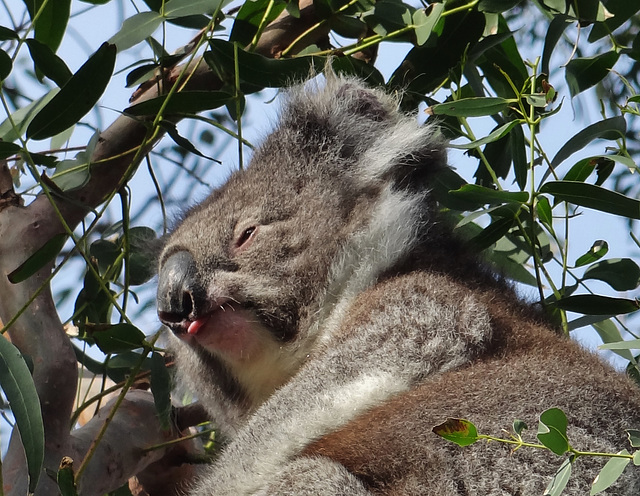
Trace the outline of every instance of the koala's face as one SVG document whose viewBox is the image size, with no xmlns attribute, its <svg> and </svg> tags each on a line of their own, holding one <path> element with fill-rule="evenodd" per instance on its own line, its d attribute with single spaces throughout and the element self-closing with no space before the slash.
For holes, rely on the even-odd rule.
<svg viewBox="0 0 640 496">
<path fill-rule="evenodd" d="M 299 94 L 286 110 L 279 126 L 256 152 L 248 169 L 238 172 L 201 204 L 192 209 L 169 237 L 160 258 L 158 290 L 158 315 L 163 322 L 207 363 L 221 363 L 235 381 L 246 387 L 266 381 L 254 396 L 263 397 L 293 374 L 313 347 L 320 315 L 331 313 L 342 287 L 349 286 L 348 271 L 356 272 L 365 286 L 390 264 L 384 257 L 394 257 L 408 245 L 396 233 L 414 234 L 413 219 L 403 229 L 388 213 L 401 211 L 409 195 L 424 195 L 415 184 L 425 168 L 416 166 L 416 160 L 439 164 L 442 159 L 441 147 L 435 147 L 428 132 L 415 134 L 416 122 L 397 113 L 391 99 L 351 81 L 335 81 L 328 88 L 313 95 Z M 373 264 L 362 263 L 368 256 L 378 259 Z"/>
</svg>

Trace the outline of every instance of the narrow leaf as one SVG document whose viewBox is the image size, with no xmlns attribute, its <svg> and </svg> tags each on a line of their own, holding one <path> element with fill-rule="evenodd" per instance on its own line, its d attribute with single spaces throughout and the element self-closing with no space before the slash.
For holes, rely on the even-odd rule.
<svg viewBox="0 0 640 496">
<path fill-rule="evenodd" d="M 65 130 L 75 124 L 91 110 L 100 98 L 109 82 L 115 66 L 116 46 L 104 43 L 80 68 L 53 98 L 33 119 L 27 129 L 27 138 L 39 140 L 51 137 Z"/>
<path fill-rule="evenodd" d="M 176 18 L 201 14 L 212 14 L 218 9 L 230 3 L 230 0 L 169 0 L 165 5 L 164 11 L 167 18 Z"/>
<path fill-rule="evenodd" d="M 635 350 L 640 349 L 640 339 L 633 339 L 629 340 L 621 340 L 616 342 L 608 343 L 599 346 L 598 349 L 617 350 Z"/>
<path fill-rule="evenodd" d="M 59 57 L 46 45 L 34 39 L 28 39 L 26 42 L 32 59 L 37 69 L 41 71 L 44 75 L 56 83 L 60 87 L 64 86 L 72 76 L 71 72 L 64 61 Z"/>
<path fill-rule="evenodd" d="M 551 181 L 544 184 L 540 189 L 540 193 L 547 193 L 553 195 L 557 200 L 570 202 L 571 203 L 600 211 L 633 219 L 640 219 L 640 201 L 625 196 L 619 193 L 605 189 L 599 186 L 573 181 Z"/>
<path fill-rule="evenodd" d="M 108 43 L 115 45 L 118 51 L 123 51 L 136 45 L 152 35 L 161 24 L 164 19 L 159 13 L 152 11 L 138 13 L 124 20 L 121 29 L 113 36 L 108 41 Z"/>
<path fill-rule="evenodd" d="M 185 91 L 171 95 L 164 109 L 164 114 L 192 114 L 221 107 L 233 99 L 231 94 L 221 91 Z M 127 108 L 124 112 L 130 115 L 137 116 L 154 115 L 158 113 L 169 96 L 165 95 L 160 97 L 155 98 L 139 103 Z"/>
<path fill-rule="evenodd" d="M 41 473 L 44 459 L 44 430 L 40 404 L 35 386 L 30 372 L 19 350 L 4 337 L 0 337 L 0 384 L 6 396 L 15 419 L 25 452 L 29 477 L 29 492 L 34 491 Z"/>
<path fill-rule="evenodd" d="M 507 99 L 498 97 L 475 97 L 473 98 L 466 98 L 454 101 L 434 105 L 427 109 L 429 114 L 438 115 L 446 115 L 460 117 L 472 117 L 492 115 L 507 110 L 511 101 Z"/>
<path fill-rule="evenodd" d="M 478 440 L 477 430 L 474 424 L 469 421 L 462 419 L 448 418 L 445 422 L 434 427 L 431 431 L 449 441 L 453 442 L 462 447 L 470 445 L 474 443 Z"/>
<path fill-rule="evenodd" d="M 0 141 L 0 160 L 7 158 L 16 154 L 23 149 L 19 145 L 12 143 Z"/>
<path fill-rule="evenodd" d="M 609 297 L 597 295 L 576 295 L 562 298 L 553 304 L 563 310 L 581 313 L 587 315 L 619 315 L 634 312 L 640 308 L 638 301 L 626 299 Z"/>
<path fill-rule="evenodd" d="M 8 279 L 14 284 L 22 282 L 36 273 L 48 263 L 54 260 L 61 250 L 65 243 L 67 238 L 66 234 L 61 233 L 54 236 L 50 239 L 39 249 L 17 268 L 8 275 Z"/>
<path fill-rule="evenodd" d="M 544 491 L 543 496 L 560 496 L 565 488 L 571 475 L 572 463 L 572 458 L 567 458 L 560 467 Z"/>
<path fill-rule="evenodd" d="M 608 319 L 591 324 L 596 331 L 605 345 L 610 344 L 614 344 L 623 342 L 622 336 L 616 324 L 610 319 Z M 627 349 L 608 348 L 626 360 L 631 362 L 634 361 L 633 354 Z"/>
<path fill-rule="evenodd" d="M 514 221 L 514 217 L 508 217 L 506 218 L 501 218 L 492 222 L 490 225 L 483 229 L 480 233 L 469 240 L 469 243 L 478 250 L 481 251 L 489 247 L 505 236 L 513 225 Z"/>
<path fill-rule="evenodd" d="M 70 15 L 71 0 L 51 0 L 47 1 L 45 6 L 45 0 L 31 0 L 24 2 L 28 8 L 31 20 L 34 21 L 35 29 L 35 38 L 39 41 L 45 44 L 55 53 L 60 44 L 65 33 Z"/>
<path fill-rule="evenodd" d="M 424 44 L 430 37 L 434 27 L 440 18 L 442 13 L 444 10 L 444 3 L 434 3 L 430 5 L 428 14 L 424 9 L 417 9 L 413 15 L 413 22 L 415 26 L 416 40 L 417 45 L 420 46 Z"/>
<path fill-rule="evenodd" d="M 151 390 L 153 394 L 155 407 L 163 430 L 169 430 L 171 426 L 171 393 L 172 387 L 170 374 L 165 364 L 164 358 L 161 354 L 154 352 L 151 357 Z"/>
<path fill-rule="evenodd" d="M 476 202 L 481 204 L 496 203 L 526 203 L 529 198 L 528 192 L 517 192 L 501 191 L 477 185 L 467 184 L 460 188 L 449 193 L 452 195 L 470 201 Z"/>
<path fill-rule="evenodd" d="M 463 149 L 470 149 L 479 147 L 484 145 L 488 143 L 494 142 L 502 138 L 511 132 L 512 129 L 520 123 L 520 121 L 511 121 L 497 128 L 488 135 L 486 137 L 466 143 L 462 144 L 449 144 L 450 148 Z"/>
<path fill-rule="evenodd" d="M 75 477 L 73 467 L 73 460 L 67 456 L 63 456 L 57 475 L 57 483 L 60 490 L 61 496 L 78 496 L 77 489 L 75 482 Z"/>
<path fill-rule="evenodd" d="M 589 494 L 592 496 L 608 488 L 620 477 L 627 465 L 631 462 L 631 458 L 611 458 L 601 470 L 594 480 Z M 629 455 L 629 453 L 626 449 L 619 452 L 618 454 L 622 454 Z"/>
<path fill-rule="evenodd" d="M 615 140 L 625 136 L 626 130 L 626 122 L 623 116 L 615 116 L 590 125 L 573 136 L 557 153 L 552 160 L 551 164 L 554 168 L 575 152 L 579 151 L 596 139 Z"/>
</svg>

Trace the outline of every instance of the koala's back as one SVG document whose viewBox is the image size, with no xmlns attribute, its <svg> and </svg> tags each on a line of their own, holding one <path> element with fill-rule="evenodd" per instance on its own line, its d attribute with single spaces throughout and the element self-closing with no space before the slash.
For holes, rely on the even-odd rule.
<svg viewBox="0 0 640 496">
<path fill-rule="evenodd" d="M 463 368 L 428 379 L 415 388 L 366 413 L 341 429 L 315 442 L 305 449 L 305 456 L 326 457 L 337 461 L 359 477 L 373 494 L 458 496 L 465 495 L 541 495 L 567 456 L 559 457 L 548 451 L 525 447 L 511 452 L 514 446 L 484 441 L 462 448 L 435 435 L 431 429 L 449 418 L 463 418 L 474 422 L 479 433 L 508 439 L 512 422 L 517 419 L 525 422 L 529 428 L 522 434 L 524 441 L 540 444 L 535 435 L 539 416 L 546 408 L 558 407 L 568 415 L 568 438 L 573 448 L 582 451 L 615 453 L 630 446 L 624 430 L 640 424 L 640 403 L 635 385 L 629 383 L 596 358 L 573 343 L 543 333 L 538 347 L 516 353 L 479 360 Z M 579 457 L 573 465 L 571 478 L 563 494 L 570 496 L 587 495 L 595 477 L 608 458 Z M 630 466 L 617 483 L 602 494 L 619 495 L 640 494 L 640 477 Z"/>
</svg>

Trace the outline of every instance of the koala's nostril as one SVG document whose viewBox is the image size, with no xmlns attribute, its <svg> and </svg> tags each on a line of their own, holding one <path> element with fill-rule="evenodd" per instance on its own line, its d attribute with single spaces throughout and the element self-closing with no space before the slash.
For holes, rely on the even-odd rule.
<svg viewBox="0 0 640 496">
<path fill-rule="evenodd" d="M 194 260 L 190 253 L 182 251 L 172 255 L 165 261 L 160 269 L 158 281 L 157 306 L 159 319 L 166 324 L 184 323 L 191 319 L 203 309 L 206 303 L 205 293 L 198 275 Z"/>
</svg>

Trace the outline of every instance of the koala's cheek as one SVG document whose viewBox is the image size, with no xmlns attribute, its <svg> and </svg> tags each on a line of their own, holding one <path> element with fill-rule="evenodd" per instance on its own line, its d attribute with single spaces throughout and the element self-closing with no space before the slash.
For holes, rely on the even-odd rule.
<svg viewBox="0 0 640 496">
<path fill-rule="evenodd" d="M 192 340 L 210 352 L 221 356 L 230 361 L 238 361 L 253 360 L 262 348 L 260 335 L 262 334 L 257 318 L 253 313 L 247 310 L 229 310 L 225 311 L 219 310 L 205 319 L 207 320 L 199 326 L 197 333 L 187 336 L 187 342 Z"/>
</svg>

